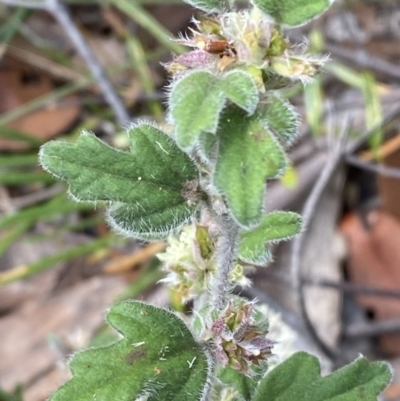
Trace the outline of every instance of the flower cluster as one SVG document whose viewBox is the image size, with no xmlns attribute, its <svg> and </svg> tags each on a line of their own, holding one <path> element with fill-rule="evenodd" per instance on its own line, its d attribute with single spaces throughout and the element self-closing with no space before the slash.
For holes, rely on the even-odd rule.
<svg viewBox="0 0 400 401">
<path fill-rule="evenodd" d="M 193 48 L 193 50 L 177 57 L 166 67 L 171 74 L 179 74 L 186 70 L 203 68 L 221 71 L 233 68 L 243 69 L 251 74 L 260 91 L 263 92 L 267 89 L 277 89 L 283 86 L 288 86 L 293 81 L 308 81 L 326 61 L 326 57 L 311 56 L 306 53 L 306 46 L 297 44 L 292 45 L 287 41 L 278 25 L 267 15 L 254 6 L 251 9 L 204 17 L 200 20 L 193 20 L 194 28 L 190 28 L 190 34 L 176 39 L 177 43 Z"/>
<path fill-rule="evenodd" d="M 157 255 L 159 260 L 163 262 L 163 269 L 169 274 L 160 281 L 167 284 L 174 290 L 180 294 L 183 302 L 186 302 L 194 298 L 203 294 L 209 286 L 212 275 L 215 273 L 216 265 L 214 253 L 215 247 L 214 243 L 206 227 L 195 224 L 184 227 L 179 237 L 171 236 L 168 239 L 168 246 L 165 252 Z"/>
<path fill-rule="evenodd" d="M 211 288 L 211 283 L 215 275 L 216 267 L 215 242 L 207 227 L 194 223 L 191 225 L 185 226 L 182 230 L 179 237 L 171 236 L 168 239 L 168 246 L 165 252 L 157 255 L 159 260 L 163 262 L 163 268 L 168 274 L 161 282 L 168 284 L 172 289 L 180 294 L 182 302 L 187 302 L 203 295 Z M 245 277 L 246 272 L 242 264 L 236 263 L 231 272 L 230 279 L 230 284 L 238 284 L 243 287 L 249 284 L 250 280 Z"/>
<path fill-rule="evenodd" d="M 201 340 L 206 342 L 212 340 L 216 357 L 219 363 L 223 366 L 227 366 L 251 376 L 260 372 L 265 372 L 268 366 L 266 362 L 271 355 L 271 351 L 275 342 L 267 338 L 269 325 L 268 320 L 263 312 L 258 308 L 254 302 L 238 297 L 232 297 L 223 311 L 219 313 L 206 307 L 203 309 L 195 319 L 194 328 Z"/>
</svg>

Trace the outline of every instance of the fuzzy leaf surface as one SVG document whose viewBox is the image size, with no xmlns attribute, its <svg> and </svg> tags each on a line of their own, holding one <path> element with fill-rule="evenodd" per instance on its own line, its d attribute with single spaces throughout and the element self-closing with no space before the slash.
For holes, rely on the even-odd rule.
<svg viewBox="0 0 400 401">
<path fill-rule="evenodd" d="M 298 135 L 299 119 L 291 104 L 282 98 L 275 96 L 271 96 L 268 105 L 266 106 L 265 119 L 270 128 L 284 145 L 291 145 Z"/>
<path fill-rule="evenodd" d="M 180 80 L 173 84 L 170 99 L 170 113 L 172 122 L 175 126 L 175 133 L 177 142 L 180 147 L 184 149 L 192 147 L 200 134 L 204 132 L 216 133 L 219 117 L 225 103 L 225 96 L 219 84 L 219 78 L 207 71 L 196 71 L 184 77 Z"/>
<path fill-rule="evenodd" d="M 217 158 L 218 148 L 218 139 L 216 135 L 204 132 L 199 137 L 198 144 L 198 148 L 200 156 L 209 164 L 214 164 Z"/>
<path fill-rule="evenodd" d="M 259 93 L 256 85 L 250 74 L 239 70 L 234 70 L 225 74 L 221 82 L 221 86 L 225 93 L 226 97 L 238 106 L 250 114 L 253 114 L 259 102 Z"/>
<path fill-rule="evenodd" d="M 196 142 L 202 133 L 208 133 L 215 134 L 217 130 L 220 116 L 225 105 L 227 99 L 249 113 L 253 114 L 257 106 L 259 99 L 258 89 L 250 74 L 243 71 L 232 71 L 227 73 L 221 77 L 213 74 L 207 71 L 196 71 L 190 73 L 172 85 L 170 100 L 170 113 L 171 121 L 175 126 L 175 133 L 177 142 L 180 147 L 184 149 L 190 149 Z"/>
<path fill-rule="evenodd" d="M 240 235 L 238 249 L 239 258 L 248 263 L 259 265 L 263 265 L 271 260 L 271 255 L 267 245 L 268 242 L 278 242 L 283 240 L 287 240 L 300 233 L 302 225 L 302 219 L 300 215 L 292 212 L 276 211 L 269 214 L 263 217 L 261 222 L 256 228 L 246 231 L 242 231 Z"/>
<path fill-rule="evenodd" d="M 333 2 L 333 0 L 306 0 L 308 1 L 300 0 L 252 0 L 252 2 L 260 8 L 264 12 L 272 16 L 276 22 L 289 26 L 297 26 L 302 25 L 321 14 L 328 9 Z"/>
<path fill-rule="evenodd" d="M 184 323 L 175 315 L 165 310 L 139 302 L 127 301 L 112 307 L 107 316 L 107 322 L 125 337 L 110 346 L 86 350 L 75 355 L 69 364 L 74 377 L 51 396 L 50 401 L 108 401 L 113 400 L 130 401 L 142 398 L 150 401 L 162 400 L 169 401 L 196 401 L 203 400 L 202 395 L 206 386 L 208 371 L 208 363 L 207 356 L 201 349 Z"/>
<path fill-rule="evenodd" d="M 256 382 L 251 378 L 236 370 L 229 367 L 221 368 L 217 371 L 217 376 L 220 381 L 229 387 L 235 388 L 240 395 L 244 401 L 250 401 L 255 391 L 256 386 Z"/>
<path fill-rule="evenodd" d="M 189 182 L 195 185 L 198 174 L 194 164 L 173 142 L 166 134 L 150 124 L 141 124 L 132 128 L 129 133 L 132 145 L 130 154 L 110 147 L 90 133 L 84 132 L 74 144 L 57 141 L 49 142 L 42 147 L 40 155 L 42 166 L 48 171 L 69 183 L 69 189 L 74 198 L 81 201 L 106 201 L 111 203 L 109 214 L 111 224 L 121 231 L 139 237 L 147 238 L 150 233 L 156 237 L 162 236 L 185 223 L 195 211 L 195 205 L 190 203 L 182 194 Z"/>
<path fill-rule="evenodd" d="M 240 225 L 246 228 L 251 228 L 260 223 L 262 216 L 262 210 L 266 179 L 278 177 L 284 170 L 287 163 L 285 154 L 278 142 L 265 125 L 262 115 L 256 114 L 249 116 L 237 107 L 231 106 L 225 110 L 221 117 L 220 125 L 217 134 L 220 140 L 219 152 L 214 179 L 214 183 L 217 188 L 225 197 L 229 208 L 233 216 Z"/>
<path fill-rule="evenodd" d="M 320 370 L 320 364 L 317 358 L 304 352 L 298 352 L 272 370 L 260 383 L 253 401 L 292 401 L 296 400 L 319 401 L 376 401 L 377 397 L 389 383 L 392 375 L 390 367 L 387 363 L 381 362 L 371 363 L 363 357 L 325 377 L 321 377 Z"/>
</svg>

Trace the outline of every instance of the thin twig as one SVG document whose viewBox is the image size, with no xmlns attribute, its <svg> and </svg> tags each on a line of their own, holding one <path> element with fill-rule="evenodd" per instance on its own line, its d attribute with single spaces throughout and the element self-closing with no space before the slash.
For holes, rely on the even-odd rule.
<svg viewBox="0 0 400 401">
<path fill-rule="evenodd" d="M 368 171 L 374 172 L 382 176 L 400 179 L 400 169 L 395 167 L 386 166 L 381 164 L 377 164 L 361 160 L 359 157 L 352 155 L 348 155 L 344 158 L 348 164 L 355 166 Z"/>
<path fill-rule="evenodd" d="M 329 280 L 323 279 L 319 279 L 303 278 L 302 281 L 305 285 L 314 286 L 324 287 L 329 288 L 336 289 L 344 293 L 361 294 L 379 297 L 387 298 L 400 299 L 400 290 L 395 290 L 375 287 L 347 282 L 334 282 Z"/>
<path fill-rule="evenodd" d="M 129 115 L 123 103 L 116 93 L 104 70 L 89 46 L 87 44 L 74 22 L 67 7 L 63 4 L 61 0 L 45 0 L 41 1 L 19 0 L 0 0 L 3 4 L 11 6 L 24 7 L 35 9 L 42 9 L 52 14 L 54 17 L 63 28 L 80 55 L 84 59 L 97 83 L 98 83 L 107 102 L 113 110 L 120 125 L 126 125 L 130 119 Z"/>
<path fill-rule="evenodd" d="M 396 290 L 376 287 L 372 286 L 357 284 L 349 282 L 337 282 L 321 278 L 314 278 L 302 276 L 300 280 L 302 285 L 320 287 L 333 289 L 343 293 L 360 294 L 385 298 L 400 299 L 400 290 Z M 290 279 L 285 275 L 277 271 L 267 269 L 261 274 L 267 279 L 281 284 L 290 288 L 293 288 L 293 280 Z"/>
<path fill-rule="evenodd" d="M 365 68 L 369 68 L 373 70 L 378 73 L 381 73 L 392 78 L 396 79 L 400 79 L 400 71 L 398 65 L 388 62 L 375 56 L 363 49 L 348 49 L 344 47 L 331 44 L 327 44 L 325 49 L 335 57 L 335 58 L 340 57 L 355 63 L 359 66 Z"/>
<path fill-rule="evenodd" d="M 346 328 L 344 332 L 344 336 L 351 338 L 360 337 L 373 337 L 378 336 L 383 334 L 396 333 L 400 333 L 400 319 L 392 319 L 390 320 L 384 320 L 376 322 L 370 323 L 359 323 L 350 325 Z"/>
<path fill-rule="evenodd" d="M 46 106 L 55 104 L 58 100 L 71 94 L 82 88 L 87 86 L 92 82 L 88 80 L 80 83 L 69 83 L 59 88 L 53 90 L 28 102 L 23 104 L 17 108 L 12 109 L 0 115 L 0 126 L 5 125 L 27 114 L 35 111 Z"/>
<path fill-rule="evenodd" d="M 167 49 L 175 53 L 179 54 L 184 51 L 184 47 L 177 44 L 170 40 L 170 32 L 159 23 L 157 21 L 155 18 L 145 11 L 137 1 L 117 0 L 112 0 L 110 3 L 112 4 L 127 15 L 139 26 L 143 28 L 150 33 Z"/>
<path fill-rule="evenodd" d="M 228 295 L 230 286 L 229 281 L 229 277 L 232 269 L 235 256 L 237 238 L 238 236 L 238 227 L 235 222 L 234 222 L 228 218 L 224 219 L 221 219 L 220 223 L 221 235 L 217 242 L 217 269 L 214 287 L 212 292 L 213 296 L 213 306 L 220 311 L 225 307 L 227 295 Z"/>
<path fill-rule="evenodd" d="M 337 147 L 332 153 L 305 203 L 302 214 L 303 220 L 303 232 L 294 239 L 291 258 L 291 268 L 293 284 L 296 291 L 303 319 L 309 332 L 322 352 L 331 360 L 335 360 L 335 353 L 320 337 L 313 326 L 306 307 L 303 286 L 301 280 L 301 253 L 303 246 L 306 231 L 310 224 L 317 205 L 322 196 L 327 185 L 342 159 L 344 144 L 344 135 L 345 131 L 343 128 L 343 135 Z"/>
<path fill-rule="evenodd" d="M 94 77 L 101 88 L 105 98 L 114 112 L 120 125 L 128 123 L 130 119 L 127 111 L 121 100 L 116 93 L 112 85 L 99 62 L 89 46 L 88 46 L 80 32 L 72 20 L 69 10 L 61 1 L 53 0 L 51 2 L 52 6 L 49 10 L 63 28 L 75 46 L 78 52 L 85 61 L 90 69 Z"/>
<path fill-rule="evenodd" d="M 4 186 L 0 185 L 0 216 L 3 214 L 7 214 L 11 213 L 15 211 L 15 207 L 8 192 Z"/>
<path fill-rule="evenodd" d="M 66 188 L 63 184 L 57 184 L 47 188 L 45 188 L 36 192 L 30 194 L 15 198 L 13 198 L 13 203 L 16 210 L 44 201 L 58 194 Z"/>
<path fill-rule="evenodd" d="M 379 131 L 386 131 L 387 133 L 389 127 L 392 122 L 400 118 L 400 106 L 394 109 L 391 113 L 386 116 L 384 120 L 379 123 L 374 127 L 366 132 L 349 146 L 347 147 L 346 152 L 347 155 L 350 155 L 358 151 L 366 142 L 370 138 Z"/>
<path fill-rule="evenodd" d="M 36 1 L 24 0 L 1 0 L 1 3 L 8 6 L 17 7 L 23 7 L 33 9 L 46 9 L 48 5 L 49 1 L 50 0 L 40 0 Z"/>
<path fill-rule="evenodd" d="M 32 66 L 39 69 L 51 74 L 53 76 L 60 79 L 69 80 L 77 82 L 82 82 L 87 81 L 86 77 L 77 71 L 70 68 L 65 67 L 59 64 L 39 55 L 35 54 L 31 51 L 26 50 L 9 44 L 7 50 L 8 54 L 22 61 L 27 63 Z"/>
</svg>

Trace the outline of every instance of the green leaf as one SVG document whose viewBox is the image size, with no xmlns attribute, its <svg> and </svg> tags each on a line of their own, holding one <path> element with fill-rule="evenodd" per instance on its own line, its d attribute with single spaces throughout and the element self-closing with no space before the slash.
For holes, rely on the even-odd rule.
<svg viewBox="0 0 400 401">
<path fill-rule="evenodd" d="M 268 125 L 284 145 L 291 145 L 298 135 L 299 117 L 289 102 L 277 96 L 270 96 L 269 100 L 266 106 L 265 119 Z"/>
<path fill-rule="evenodd" d="M 227 8 L 229 4 L 229 0 L 183 0 L 187 3 L 205 12 L 216 12 L 221 11 L 226 8 Z"/>
<path fill-rule="evenodd" d="M 175 128 L 176 139 L 179 146 L 184 149 L 191 148 L 194 144 L 201 133 L 206 132 L 215 133 L 218 126 L 219 116 L 225 104 L 225 96 L 219 84 L 219 78 L 207 71 L 195 71 L 173 84 L 170 97 L 170 113 L 171 121 Z"/>
<path fill-rule="evenodd" d="M 248 263 L 259 265 L 264 265 L 271 260 L 271 255 L 266 243 L 272 243 L 287 240 L 300 233 L 302 225 L 302 217 L 296 213 L 280 211 L 276 211 L 264 216 L 261 222 L 256 228 L 246 231 L 241 231 L 238 248 L 239 258 Z"/>
<path fill-rule="evenodd" d="M 48 401 L 108 401 L 112 400 L 129 401 L 141 399 L 149 401 L 195 401 L 204 400 L 208 391 L 209 364 L 207 355 L 197 343 L 184 323 L 174 314 L 166 310 L 139 302 L 126 301 L 112 307 L 107 316 L 108 323 L 123 335 L 123 339 L 109 346 L 90 349 L 75 355 L 69 364 L 74 377 L 53 394 Z"/>
<path fill-rule="evenodd" d="M 317 358 L 304 352 L 298 352 L 272 370 L 260 383 L 253 401 L 291 401 L 296 400 L 319 401 L 376 401 L 377 397 L 390 381 L 392 375 L 390 366 L 383 362 L 370 363 L 362 356 L 352 363 L 325 377 L 320 377 L 320 365 Z"/>
<path fill-rule="evenodd" d="M 278 23 L 290 26 L 297 26 L 302 25 L 321 14 L 328 9 L 334 0 L 306 0 L 308 1 L 300 0 L 253 0 L 251 1 L 264 12 L 273 17 Z"/>
<path fill-rule="evenodd" d="M 198 145 L 198 150 L 201 157 L 204 161 L 210 164 L 214 164 L 217 158 L 218 154 L 218 138 L 216 135 L 208 133 L 203 133 L 199 136 Z"/>
<path fill-rule="evenodd" d="M 196 210 L 198 172 L 193 162 L 174 143 L 167 135 L 151 124 L 142 123 L 130 129 L 131 153 L 126 153 L 112 148 L 90 133 L 84 132 L 75 143 L 70 143 L 55 141 L 45 144 L 41 149 L 40 158 L 42 166 L 48 171 L 60 178 L 69 182 L 71 195 L 78 201 L 110 201 L 109 218 L 112 225 L 126 234 L 142 238 L 159 238 L 167 235 L 187 222 Z"/>
<path fill-rule="evenodd" d="M 253 114 L 259 102 L 259 93 L 256 85 L 250 74 L 239 70 L 234 70 L 225 74 L 220 84 L 222 87 L 227 98 L 241 108 L 245 110 L 250 114 Z"/>
<path fill-rule="evenodd" d="M 174 199 L 169 198 L 168 202 L 171 202 L 167 208 L 167 200 L 165 200 L 165 204 L 158 204 L 151 199 L 144 205 L 145 209 L 145 214 L 143 208 L 143 203 L 134 205 L 129 205 L 116 203 L 109 207 L 107 211 L 107 219 L 112 228 L 116 231 L 124 235 L 149 241 L 157 240 L 166 238 L 170 233 L 179 231 L 185 225 L 189 223 L 195 212 L 182 201 L 181 196 Z"/>
<path fill-rule="evenodd" d="M 255 381 L 251 378 L 245 375 L 239 371 L 228 367 L 218 369 L 217 374 L 218 379 L 223 383 L 229 387 L 236 389 L 244 401 L 250 401 L 255 391 L 256 385 Z"/>
<path fill-rule="evenodd" d="M 274 136 L 265 126 L 262 115 L 258 114 L 247 116 L 245 112 L 235 107 L 231 106 L 224 111 L 217 134 L 220 140 L 219 153 L 214 179 L 215 186 L 225 197 L 229 208 L 233 216 L 239 224 L 246 228 L 252 227 L 260 223 L 262 216 L 262 210 L 266 179 L 278 177 L 284 170 L 287 163 L 285 154 Z"/>
<path fill-rule="evenodd" d="M 131 128 L 128 132 L 130 140 L 132 154 L 135 158 L 135 163 L 141 166 L 145 169 L 146 175 L 151 176 L 152 180 L 172 187 L 181 188 L 180 181 L 187 181 L 192 180 L 197 177 L 198 173 L 195 165 L 188 156 L 177 147 L 175 143 L 169 136 L 152 124 L 146 123 L 142 123 Z"/>
<path fill-rule="evenodd" d="M 207 71 L 196 71 L 190 73 L 176 82 L 172 84 L 170 100 L 170 119 L 175 128 L 176 139 L 179 146 L 184 149 L 191 149 L 198 139 L 202 132 L 216 134 L 221 113 L 225 105 L 227 99 L 249 113 L 253 114 L 259 102 L 259 96 L 257 87 L 250 74 L 243 71 L 232 71 L 227 73 L 221 77 L 215 75 Z"/>
</svg>

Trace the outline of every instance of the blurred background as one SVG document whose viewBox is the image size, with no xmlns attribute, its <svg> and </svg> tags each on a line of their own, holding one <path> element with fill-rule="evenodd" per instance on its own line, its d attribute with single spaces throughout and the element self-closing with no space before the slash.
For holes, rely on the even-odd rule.
<svg viewBox="0 0 400 401">
<path fill-rule="evenodd" d="M 55 180 L 38 166 L 38 151 L 41 144 L 52 139 L 74 141 L 82 130 L 90 130 L 114 147 L 126 148 L 125 129 L 137 119 L 148 118 L 163 123 L 165 108 L 164 86 L 169 78 L 161 65 L 184 50 L 169 39 L 188 28 L 194 10 L 179 0 L 0 0 L 0 401 L 43 401 L 70 375 L 64 360 L 73 352 L 87 346 L 106 343 L 113 335 L 103 324 L 104 311 L 114 302 L 127 298 L 145 299 L 156 304 L 180 306 L 179 296 L 169 293 L 157 284 L 162 275 L 155 254 L 163 251 L 165 243 L 144 243 L 114 235 L 105 223 L 101 205 L 77 204 L 68 197 L 65 184 Z M 241 293 L 267 305 L 280 314 L 286 331 L 277 337 L 283 344 L 290 337 L 289 351 L 304 349 L 320 355 L 325 373 L 349 362 L 362 353 L 369 358 L 390 360 L 395 370 L 394 381 L 384 395 L 384 400 L 400 400 L 400 2 L 396 0 L 338 0 L 329 12 L 306 26 L 287 32 L 290 39 L 299 44 L 307 40 L 312 52 L 330 55 L 330 60 L 316 79 L 305 87 L 297 84 L 283 93 L 302 115 L 301 136 L 290 150 L 292 166 L 283 178 L 270 185 L 265 207 L 267 211 L 278 209 L 296 210 L 304 214 L 307 229 L 296 240 L 276 247 L 274 262 L 267 268 L 257 268 L 252 277 L 255 285 Z"/>
</svg>

